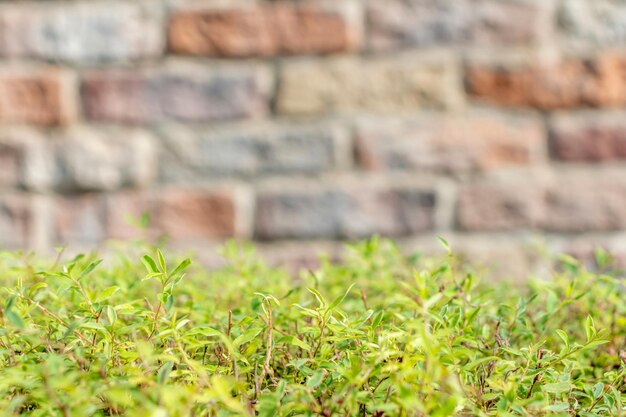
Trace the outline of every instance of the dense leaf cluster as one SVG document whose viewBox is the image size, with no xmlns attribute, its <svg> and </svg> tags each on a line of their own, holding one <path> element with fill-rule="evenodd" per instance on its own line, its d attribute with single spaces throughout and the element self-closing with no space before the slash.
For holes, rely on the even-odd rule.
<svg viewBox="0 0 626 417">
<path fill-rule="evenodd" d="M 149 246 L 132 246 L 100 265 L 95 254 L 47 263 L 22 254 L 0 254 L 2 296 L 0 340 L 0 411 L 3 415 L 68 416 L 418 416 L 626 416 L 626 306 L 621 282 L 609 274 L 592 274 L 568 258 L 550 280 L 535 280 L 516 286 L 483 282 L 449 253 L 437 260 L 402 256 L 392 243 L 374 239 L 348 247 L 348 257 L 339 265 L 322 260 L 322 266 L 295 279 L 285 272 L 265 266 L 248 248 L 230 244 L 223 249 L 228 266 L 211 272 L 185 260 L 170 259 Z"/>
</svg>

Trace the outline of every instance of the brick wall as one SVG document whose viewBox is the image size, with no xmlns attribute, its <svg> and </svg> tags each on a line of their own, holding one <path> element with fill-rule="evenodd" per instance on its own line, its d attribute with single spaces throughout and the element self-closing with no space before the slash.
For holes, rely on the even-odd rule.
<svg viewBox="0 0 626 417">
<path fill-rule="evenodd" d="M 626 3 L 616 0 L 331 0 L 277 1 L 231 0 L 52 0 L 0 2 L 0 245 L 12 248 L 92 247 L 106 240 L 137 236 L 125 218 L 151 213 L 150 235 L 168 234 L 176 245 L 206 249 L 229 237 L 253 238 L 272 259 L 306 262 L 321 247 L 336 255 L 340 241 L 380 234 L 397 238 L 408 247 L 431 248 L 437 235 L 446 236 L 462 252 L 499 261 L 507 271 L 527 269 L 534 262 L 525 249 L 543 240 L 550 248 L 585 254 L 597 243 L 623 251 L 626 219 L 626 50 Z"/>
</svg>

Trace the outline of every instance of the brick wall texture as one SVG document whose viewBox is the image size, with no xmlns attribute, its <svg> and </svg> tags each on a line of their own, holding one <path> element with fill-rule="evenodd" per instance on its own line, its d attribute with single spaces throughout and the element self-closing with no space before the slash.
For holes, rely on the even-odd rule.
<svg viewBox="0 0 626 417">
<path fill-rule="evenodd" d="M 525 250 L 536 244 L 584 255 L 598 244 L 626 253 L 626 2 L 617 0 L 242 0 L 53 0 L 0 2 L 0 247 L 46 249 L 62 245 L 93 247 L 108 240 L 139 236 L 127 219 L 150 213 L 149 236 L 168 235 L 174 245 L 207 250 L 230 236 L 257 241 L 264 252 L 279 262 L 308 262 L 320 247 L 335 255 L 340 242 L 376 235 L 391 236 L 410 248 L 431 248 L 441 234 L 462 252 L 499 261 L 505 268 L 523 270 L 534 262 Z"/>
</svg>

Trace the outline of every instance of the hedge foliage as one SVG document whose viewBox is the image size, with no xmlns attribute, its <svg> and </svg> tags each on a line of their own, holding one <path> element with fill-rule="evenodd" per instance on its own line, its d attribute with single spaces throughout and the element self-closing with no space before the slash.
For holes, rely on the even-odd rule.
<svg viewBox="0 0 626 417">
<path fill-rule="evenodd" d="M 376 239 L 349 246 L 347 258 L 339 265 L 323 260 L 320 269 L 304 272 L 295 279 L 284 271 L 266 266 L 249 247 L 232 243 L 223 248 L 228 265 L 214 272 L 145 245 L 130 246 L 102 264 L 94 254 L 47 262 L 26 254 L 4 253 L 0 256 L 2 296 L 0 343 L 0 408 L 2 415 L 75 416 L 451 416 L 626 416 L 626 305 L 621 280 L 609 273 L 590 273 L 572 259 L 564 258 L 560 269 L 548 280 L 532 280 L 518 285 L 490 283 L 487 276 L 482 281 L 450 253 L 434 260 L 403 256 L 391 242 Z M 598 260 L 603 263 L 608 256 L 599 251 Z"/>
</svg>

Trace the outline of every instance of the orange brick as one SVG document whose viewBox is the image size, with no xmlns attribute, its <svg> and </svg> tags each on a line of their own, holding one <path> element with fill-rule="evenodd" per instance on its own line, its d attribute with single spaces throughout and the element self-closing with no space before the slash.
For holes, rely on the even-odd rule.
<svg viewBox="0 0 626 417">
<path fill-rule="evenodd" d="M 303 54 L 323 54 L 350 50 L 356 47 L 356 29 L 352 27 L 344 15 L 338 11 L 322 9 L 318 7 L 298 6 L 281 4 L 248 8 L 240 8 L 182 11 L 175 14 L 170 21 L 168 30 L 170 50 L 176 53 L 192 55 L 239 57 Z"/>
</svg>

